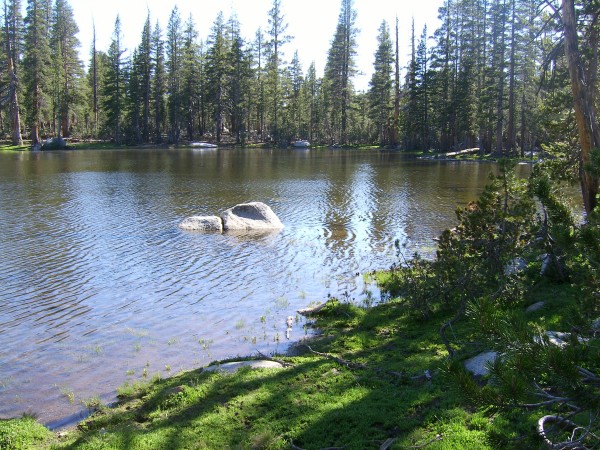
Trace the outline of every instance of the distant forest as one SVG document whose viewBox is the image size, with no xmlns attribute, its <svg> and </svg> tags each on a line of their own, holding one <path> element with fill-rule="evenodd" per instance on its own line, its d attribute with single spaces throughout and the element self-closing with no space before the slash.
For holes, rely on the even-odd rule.
<svg viewBox="0 0 600 450">
<path fill-rule="evenodd" d="M 576 147 L 578 136 L 565 38 L 565 5 L 575 12 L 575 45 L 583 80 L 597 80 L 600 0 L 445 0 L 439 10 L 440 28 L 430 33 L 428 29 L 412 30 L 410 60 L 400 60 L 397 18 L 392 17 L 380 24 L 369 89 L 359 92 L 354 87 L 357 28 L 353 0 L 342 0 L 336 29 L 331 41 L 323 77 L 318 77 L 313 63 L 305 73 L 296 52 L 288 61 L 283 56 L 289 37 L 281 0 L 273 0 L 264 28 L 258 29 L 252 41 L 242 38 L 238 19 L 218 14 L 207 36 L 200 36 L 192 17 L 182 18 L 177 7 L 172 10 L 165 30 L 152 22 L 149 14 L 139 38 L 139 45 L 125 58 L 122 21 L 117 17 L 108 49 L 96 49 L 95 39 L 85 66 L 79 58 L 78 25 L 67 0 L 27 0 L 23 10 L 22 0 L 3 0 L 0 64 L 0 134 L 15 145 L 38 144 L 48 137 L 106 140 L 118 145 L 176 144 L 199 140 L 235 144 L 262 142 L 283 147 L 298 137 L 322 145 L 378 145 L 396 149 L 448 151 L 479 147 L 482 153 L 521 154 L 558 141 Z M 598 87 L 592 83 L 591 106 L 597 109 Z"/>
</svg>

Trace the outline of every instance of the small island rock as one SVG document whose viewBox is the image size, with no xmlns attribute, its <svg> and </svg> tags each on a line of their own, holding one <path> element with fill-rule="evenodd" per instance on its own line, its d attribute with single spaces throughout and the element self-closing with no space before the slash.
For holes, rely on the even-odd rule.
<svg viewBox="0 0 600 450">
<path fill-rule="evenodd" d="M 256 231 L 279 230 L 285 227 L 280 220 L 270 207 L 261 202 L 251 202 L 237 205 L 228 209 L 221 214 L 221 218 L 223 222 L 223 227 L 225 231 Z"/>
<path fill-rule="evenodd" d="M 223 232 L 223 224 L 221 218 L 217 216 L 192 216 L 187 218 L 180 223 L 179 227 L 186 230 L 196 231 L 219 232 Z"/>
</svg>

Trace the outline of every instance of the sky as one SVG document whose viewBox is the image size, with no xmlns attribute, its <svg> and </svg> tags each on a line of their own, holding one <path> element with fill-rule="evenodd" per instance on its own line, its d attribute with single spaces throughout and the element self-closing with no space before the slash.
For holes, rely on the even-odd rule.
<svg viewBox="0 0 600 450">
<path fill-rule="evenodd" d="M 261 27 L 265 35 L 268 29 L 268 12 L 271 8 L 274 0 L 70 0 L 80 32 L 78 36 L 81 43 L 81 57 L 87 67 L 92 41 L 94 24 L 96 31 L 96 45 L 98 50 L 107 51 L 113 31 L 116 17 L 120 16 L 125 48 L 130 51 L 139 45 L 142 29 L 149 12 L 153 28 L 157 21 L 164 31 L 171 12 L 176 4 L 184 23 L 191 14 L 199 32 L 199 39 L 205 40 L 218 13 L 222 11 L 226 19 L 235 13 L 241 25 L 242 35 L 249 40 L 253 39 L 257 30 Z M 415 35 L 419 38 L 426 23 L 430 35 L 438 26 L 437 12 L 443 0 L 354 0 L 354 7 L 357 12 L 358 43 L 356 60 L 359 74 L 354 80 L 357 90 L 368 90 L 377 43 L 378 30 L 383 20 L 387 20 L 393 37 L 396 18 L 398 16 L 401 64 L 406 64 L 410 54 L 410 38 L 413 17 L 415 24 Z M 284 57 L 289 63 L 297 50 L 305 72 L 314 61 L 318 76 L 322 75 L 331 41 L 335 31 L 340 10 L 341 0 L 282 0 L 281 6 L 285 21 L 288 25 L 287 34 L 294 38 L 283 47 Z"/>
</svg>

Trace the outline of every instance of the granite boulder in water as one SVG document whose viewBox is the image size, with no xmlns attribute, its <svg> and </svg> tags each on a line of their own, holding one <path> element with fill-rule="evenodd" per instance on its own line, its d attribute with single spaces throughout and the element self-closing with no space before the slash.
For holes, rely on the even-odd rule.
<svg viewBox="0 0 600 450">
<path fill-rule="evenodd" d="M 180 223 L 179 227 L 186 230 L 196 231 L 217 232 L 222 232 L 223 228 L 223 225 L 220 217 L 216 216 L 192 216 L 187 218 Z"/>
<path fill-rule="evenodd" d="M 279 230 L 285 227 L 270 207 L 261 202 L 250 202 L 237 205 L 228 209 L 221 214 L 221 218 L 223 222 L 223 227 L 225 231 L 258 231 Z"/>
</svg>

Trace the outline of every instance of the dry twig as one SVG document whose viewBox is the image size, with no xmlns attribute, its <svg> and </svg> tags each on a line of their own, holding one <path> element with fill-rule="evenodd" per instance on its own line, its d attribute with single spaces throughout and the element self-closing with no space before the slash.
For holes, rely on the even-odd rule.
<svg viewBox="0 0 600 450">
<path fill-rule="evenodd" d="M 352 362 L 335 356 L 327 353 L 318 352 L 314 350 L 308 345 L 306 346 L 312 353 L 332 360 L 338 362 L 338 363 L 347 367 L 350 369 L 364 369 L 368 367 L 365 364 Z"/>
</svg>

